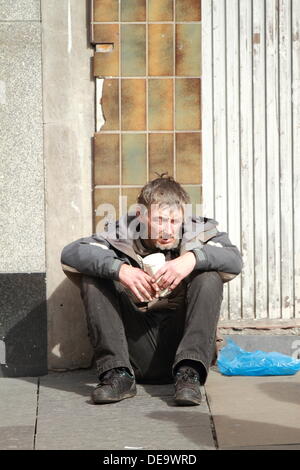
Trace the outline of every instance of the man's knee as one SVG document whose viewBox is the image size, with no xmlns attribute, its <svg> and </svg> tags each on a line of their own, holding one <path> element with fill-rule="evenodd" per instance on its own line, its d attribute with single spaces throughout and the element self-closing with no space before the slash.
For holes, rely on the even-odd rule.
<svg viewBox="0 0 300 470">
<path fill-rule="evenodd" d="M 89 297 L 95 295 L 98 291 L 105 293 L 112 291 L 113 291 L 114 288 L 113 281 L 108 280 L 93 276 L 86 275 L 82 275 L 80 286 L 80 291 L 82 299 L 83 298 L 88 296 Z"/>
<path fill-rule="evenodd" d="M 223 291 L 223 282 L 218 272 L 214 271 L 207 271 L 203 272 L 195 272 L 191 278 L 189 284 L 191 286 L 197 286 L 197 288 L 206 289 L 210 289 L 208 290 L 214 289 L 218 291 Z"/>
<path fill-rule="evenodd" d="M 91 276 L 82 274 L 80 282 L 80 286 L 81 292 L 85 292 L 98 286 L 98 278 Z"/>
<path fill-rule="evenodd" d="M 82 275 L 80 286 L 81 296 L 92 295 L 95 291 L 99 291 L 106 295 L 110 295 L 111 294 L 119 296 L 122 292 L 122 287 L 120 283 L 109 279 L 101 278 L 93 276 L 86 275 Z"/>
</svg>

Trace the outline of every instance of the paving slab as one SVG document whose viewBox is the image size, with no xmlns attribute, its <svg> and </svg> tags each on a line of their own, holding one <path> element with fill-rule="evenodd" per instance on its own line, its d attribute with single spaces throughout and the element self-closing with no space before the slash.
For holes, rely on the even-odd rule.
<svg viewBox="0 0 300 470">
<path fill-rule="evenodd" d="M 0 378 L 0 450 L 28 450 L 33 449 L 37 406 L 37 386 L 38 378 L 15 379 L 11 378 Z"/>
<path fill-rule="evenodd" d="M 138 392 L 136 397 L 113 404 L 99 405 L 94 405 L 90 398 L 90 392 L 97 382 L 95 375 L 91 370 L 76 372 L 72 372 L 61 374 L 51 374 L 41 378 L 39 394 L 39 410 L 37 428 L 36 449 L 91 449 L 120 450 L 133 447 L 138 447 L 144 449 L 176 449 L 215 449 L 209 412 L 206 402 L 197 407 L 178 407 L 173 404 L 173 385 L 138 385 Z"/>
<path fill-rule="evenodd" d="M 216 432 L 217 441 L 220 449 L 263 448 L 280 448 L 278 446 L 298 447 L 300 443 L 300 373 L 293 376 L 271 376 L 259 377 L 223 376 L 215 369 L 210 372 L 205 388 Z"/>
</svg>

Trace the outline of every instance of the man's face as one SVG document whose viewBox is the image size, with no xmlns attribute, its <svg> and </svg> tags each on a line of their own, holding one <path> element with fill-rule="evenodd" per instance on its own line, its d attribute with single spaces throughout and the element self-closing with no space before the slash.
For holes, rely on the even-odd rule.
<svg viewBox="0 0 300 470">
<path fill-rule="evenodd" d="M 165 250 L 177 247 L 180 241 L 180 233 L 183 220 L 183 213 L 182 209 L 176 206 L 171 206 L 163 205 L 165 206 L 152 205 L 145 218 L 148 228 L 148 239 L 147 241 L 150 246 Z"/>
</svg>

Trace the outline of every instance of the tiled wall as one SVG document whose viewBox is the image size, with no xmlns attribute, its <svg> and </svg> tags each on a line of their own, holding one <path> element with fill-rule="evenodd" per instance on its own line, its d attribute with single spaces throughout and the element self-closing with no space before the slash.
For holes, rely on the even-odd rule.
<svg viewBox="0 0 300 470">
<path fill-rule="evenodd" d="M 128 196 L 128 205 L 135 202 L 138 192 L 147 181 L 156 177 L 156 173 L 167 172 L 180 182 L 190 194 L 193 203 L 201 203 L 201 85 L 201 0 L 92 0 L 91 5 L 91 41 L 95 46 L 93 72 L 98 82 L 96 106 L 101 117 L 94 140 L 94 212 L 101 203 L 112 203 L 119 211 L 119 195 Z M 95 225 L 102 218 L 103 214 L 95 215 Z"/>
</svg>

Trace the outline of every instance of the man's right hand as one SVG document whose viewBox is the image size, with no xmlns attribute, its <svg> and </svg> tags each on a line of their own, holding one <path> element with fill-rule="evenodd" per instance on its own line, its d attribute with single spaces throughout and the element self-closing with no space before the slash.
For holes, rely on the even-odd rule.
<svg viewBox="0 0 300 470">
<path fill-rule="evenodd" d="M 131 290 L 131 291 L 141 302 L 150 301 L 157 295 L 158 297 L 159 289 L 156 283 L 151 282 L 151 277 L 145 272 L 142 269 L 133 267 L 125 263 L 121 265 L 119 272 L 119 280 L 123 285 Z"/>
</svg>

